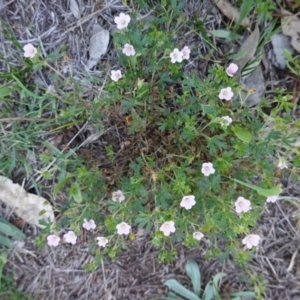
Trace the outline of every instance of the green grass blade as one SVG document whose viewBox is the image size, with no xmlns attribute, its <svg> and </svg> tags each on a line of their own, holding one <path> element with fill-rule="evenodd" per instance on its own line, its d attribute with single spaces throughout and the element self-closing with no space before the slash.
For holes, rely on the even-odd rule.
<svg viewBox="0 0 300 300">
<path fill-rule="evenodd" d="M 240 37 L 241 36 L 237 34 L 227 30 L 211 30 L 210 33 L 214 36 L 218 38 L 221 38 L 230 40 L 235 39 L 239 39 Z"/>
<path fill-rule="evenodd" d="M 254 190 L 260 195 L 267 197 L 271 196 L 278 195 L 282 192 L 281 185 L 279 184 L 274 187 L 270 188 L 271 189 L 266 189 L 258 187 L 258 186 L 243 182 L 237 179 L 232 179 L 238 183 Z"/>
<path fill-rule="evenodd" d="M 36 99 L 43 100 L 45 99 L 44 95 L 43 97 L 37 95 L 26 88 L 23 84 L 16 76 L 12 75 L 12 76 L 19 86 L 23 92 L 27 95 L 31 96 Z"/>
<path fill-rule="evenodd" d="M 68 176 L 64 178 L 58 182 L 54 188 L 53 192 L 53 196 L 55 199 L 57 195 L 60 190 L 73 178 L 72 175 L 66 175 Z"/>
<path fill-rule="evenodd" d="M 244 0 L 241 7 L 240 12 L 240 16 L 237 22 L 236 26 L 239 26 L 242 22 L 248 15 L 252 8 L 253 2 L 253 0 Z"/>
</svg>

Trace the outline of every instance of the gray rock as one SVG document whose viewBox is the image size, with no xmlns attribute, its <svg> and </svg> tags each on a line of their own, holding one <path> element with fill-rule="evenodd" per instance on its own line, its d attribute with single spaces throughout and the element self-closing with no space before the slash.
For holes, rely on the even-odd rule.
<svg viewBox="0 0 300 300">
<path fill-rule="evenodd" d="M 271 41 L 273 48 L 274 58 L 274 62 L 273 62 L 275 66 L 280 68 L 281 69 L 285 69 L 286 65 L 286 60 L 284 55 L 283 50 L 286 49 L 292 54 L 294 53 L 294 48 L 291 46 L 290 41 L 291 43 L 291 38 L 282 34 L 276 34 L 272 36 Z"/>
</svg>

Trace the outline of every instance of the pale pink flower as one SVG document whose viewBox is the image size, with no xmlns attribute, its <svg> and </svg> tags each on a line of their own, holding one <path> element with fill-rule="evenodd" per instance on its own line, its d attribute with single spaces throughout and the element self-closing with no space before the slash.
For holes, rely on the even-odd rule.
<svg viewBox="0 0 300 300">
<path fill-rule="evenodd" d="M 73 231 L 70 231 L 64 235 L 64 238 L 67 243 L 76 244 L 77 237 Z"/>
<path fill-rule="evenodd" d="M 215 173 L 215 169 L 213 168 L 213 164 L 210 162 L 206 163 L 204 163 L 203 162 L 201 171 L 204 175 L 205 176 L 210 176 L 208 175 L 213 174 Z"/>
<path fill-rule="evenodd" d="M 95 221 L 91 219 L 90 221 L 87 221 L 87 219 L 84 219 L 84 222 L 82 226 L 87 230 L 95 229 L 96 227 Z"/>
<path fill-rule="evenodd" d="M 108 242 L 108 239 L 104 237 L 96 237 L 96 238 L 98 241 L 98 245 L 101 247 L 105 247 Z"/>
<path fill-rule="evenodd" d="M 120 13 L 118 17 L 117 15 L 114 19 L 114 21 L 117 25 L 117 28 L 120 29 L 126 28 L 128 25 L 131 19 L 130 16 L 123 13 Z"/>
<path fill-rule="evenodd" d="M 121 78 L 122 78 L 122 75 L 121 70 L 115 70 L 117 71 L 112 70 L 111 72 L 111 76 L 110 76 L 112 80 L 116 82 Z"/>
<path fill-rule="evenodd" d="M 230 65 L 225 69 L 227 70 L 225 70 L 227 74 L 229 77 L 233 77 L 236 73 L 238 70 L 238 66 L 236 64 L 232 63 L 230 63 Z"/>
<path fill-rule="evenodd" d="M 135 54 L 135 50 L 133 46 L 129 44 L 125 44 L 123 49 L 122 52 L 127 56 L 134 56 Z"/>
<path fill-rule="evenodd" d="M 231 87 L 226 87 L 228 88 L 221 89 L 220 93 L 219 94 L 219 99 L 223 100 L 223 99 L 228 101 L 231 100 L 234 94 L 233 93 Z"/>
<path fill-rule="evenodd" d="M 222 125 L 225 126 L 229 126 L 232 122 L 232 118 L 228 116 L 224 116 L 223 118 L 222 116 Z"/>
<path fill-rule="evenodd" d="M 275 195 L 267 197 L 266 202 L 270 203 L 269 202 L 275 203 L 279 198 L 279 195 Z"/>
<path fill-rule="evenodd" d="M 116 226 L 117 230 L 117 233 L 120 235 L 125 234 L 123 235 L 128 235 L 130 233 L 131 227 L 131 226 L 124 222 L 121 223 Z"/>
<path fill-rule="evenodd" d="M 255 234 L 249 234 L 251 235 L 247 235 L 242 241 L 243 244 L 246 245 L 247 248 L 250 249 L 254 246 L 257 247 L 259 243 L 260 239 L 260 236 Z"/>
<path fill-rule="evenodd" d="M 182 56 L 182 58 L 188 60 L 190 57 L 190 52 L 191 52 L 188 46 L 183 46 L 185 47 L 181 50 Z"/>
<path fill-rule="evenodd" d="M 196 204 L 195 197 L 194 195 L 187 195 L 189 196 L 184 196 L 181 201 L 180 206 L 183 207 L 188 210 L 190 209 Z"/>
<path fill-rule="evenodd" d="M 238 197 L 238 198 L 235 203 L 235 208 L 237 213 L 246 212 L 247 212 L 252 209 L 251 206 L 251 202 L 243 197 Z"/>
<path fill-rule="evenodd" d="M 48 235 L 47 238 L 47 243 L 49 246 L 53 246 L 54 247 L 58 246 L 58 245 L 60 241 L 60 237 L 56 235 Z"/>
<path fill-rule="evenodd" d="M 193 238 L 200 241 L 204 236 L 204 234 L 200 232 L 194 232 L 193 234 Z"/>
<path fill-rule="evenodd" d="M 280 169 L 288 169 L 288 167 L 285 160 L 281 158 L 280 158 L 278 162 L 277 168 L 278 167 Z"/>
<path fill-rule="evenodd" d="M 160 228 L 160 232 L 161 231 L 163 232 L 165 236 L 169 236 L 171 232 L 175 232 L 176 230 L 175 225 L 173 221 L 169 221 L 165 222 Z"/>
<path fill-rule="evenodd" d="M 183 54 L 182 52 L 177 49 L 179 48 L 175 48 L 170 54 L 171 61 L 172 63 L 179 62 L 179 63 L 183 61 Z"/>
<path fill-rule="evenodd" d="M 33 45 L 29 43 L 30 44 L 26 44 L 23 48 L 24 52 L 24 57 L 25 57 L 28 58 L 26 57 L 32 58 L 37 54 L 37 50 Z"/>
<path fill-rule="evenodd" d="M 120 202 L 120 203 L 124 201 L 125 199 L 125 197 L 122 191 L 120 190 L 113 192 L 112 195 L 112 200 L 115 202 Z"/>
</svg>

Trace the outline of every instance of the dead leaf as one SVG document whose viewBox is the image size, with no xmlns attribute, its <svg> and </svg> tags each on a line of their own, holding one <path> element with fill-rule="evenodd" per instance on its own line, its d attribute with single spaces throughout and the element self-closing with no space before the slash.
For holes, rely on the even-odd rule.
<svg viewBox="0 0 300 300">
<path fill-rule="evenodd" d="M 233 7 L 231 3 L 230 3 L 226 0 L 214 0 L 215 5 L 219 8 L 222 13 L 229 19 L 237 23 L 240 17 L 240 11 L 234 7 Z M 241 25 L 245 27 L 249 27 L 250 25 L 250 21 L 247 17 L 242 20 Z"/>
<path fill-rule="evenodd" d="M 257 25 L 256 26 L 254 30 L 250 35 L 244 42 L 236 55 L 239 58 L 235 60 L 234 59 L 233 63 L 237 64 L 239 68 L 239 74 L 244 66 L 252 59 L 256 52 L 260 35 L 259 29 Z"/>
<path fill-rule="evenodd" d="M 100 25 L 96 24 L 93 28 L 92 37 L 91 36 L 90 41 L 89 52 L 90 58 L 87 63 L 88 70 L 94 67 L 98 62 L 100 60 L 101 56 L 105 54 L 107 50 L 109 42 L 109 31 L 102 28 Z"/>
<path fill-rule="evenodd" d="M 21 230 L 24 226 L 25 225 L 25 221 L 22 219 L 14 219 L 16 220 L 11 219 L 10 222 L 11 223 L 19 229 Z"/>
<path fill-rule="evenodd" d="M 142 228 L 138 228 L 136 235 L 138 237 L 144 236 L 146 232 L 146 230 Z"/>
<path fill-rule="evenodd" d="M 261 100 L 264 94 L 265 90 L 265 81 L 262 70 L 260 65 L 263 54 L 263 52 L 257 53 L 257 49 L 260 35 L 260 32 L 257 24 L 254 30 L 244 42 L 235 56 L 239 58 L 232 61 L 239 66 L 239 69 L 237 75 L 239 81 L 241 85 L 245 88 L 246 92 L 241 92 L 240 95 L 236 96 L 235 100 L 245 101 L 246 106 L 250 107 L 258 104 Z"/>
<path fill-rule="evenodd" d="M 75 18 L 79 19 L 81 17 L 81 13 L 82 13 L 79 6 L 78 5 L 76 1 L 77 0 L 70 0 L 70 10 Z"/>
<path fill-rule="evenodd" d="M 284 34 L 291 37 L 292 38 L 291 43 L 294 49 L 300 53 L 300 19 L 295 15 L 294 15 L 288 11 L 281 8 L 281 12 L 282 18 L 281 17 L 282 30 Z"/>
<path fill-rule="evenodd" d="M 243 92 L 241 94 L 241 98 L 242 102 L 245 98 L 246 99 L 246 103 L 245 101 L 246 106 L 251 107 L 260 103 L 265 91 L 265 81 L 262 70 L 260 65 L 259 65 L 254 72 L 252 72 L 249 76 L 244 79 L 243 79 L 239 82 L 245 87 L 248 92 L 247 94 Z"/>
<path fill-rule="evenodd" d="M 50 203 L 45 199 L 34 194 L 28 193 L 18 184 L 14 184 L 8 177 L 0 176 L 0 200 L 12 208 L 15 213 L 21 218 L 25 221 L 29 223 L 37 226 L 44 229 L 44 226 L 39 224 L 39 220 L 43 220 L 47 222 L 49 218 L 51 222 L 55 222 L 54 212 Z M 43 211 L 44 212 L 41 216 L 40 213 Z"/>
</svg>

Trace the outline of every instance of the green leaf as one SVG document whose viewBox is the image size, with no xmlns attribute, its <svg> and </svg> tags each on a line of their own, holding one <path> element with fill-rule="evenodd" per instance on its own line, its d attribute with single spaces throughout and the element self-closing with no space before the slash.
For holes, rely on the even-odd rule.
<svg viewBox="0 0 300 300">
<path fill-rule="evenodd" d="M 4 233 L 5 235 L 10 236 L 13 238 L 18 239 L 23 239 L 26 237 L 25 234 L 16 227 L 4 219 L 5 218 L 0 217 L 0 232 Z"/>
<path fill-rule="evenodd" d="M 212 281 L 211 281 L 206 285 L 203 295 L 203 299 L 206 300 L 213 300 L 213 299 L 215 295 L 215 288 Z"/>
<path fill-rule="evenodd" d="M 209 152 L 210 154 L 214 154 L 218 152 L 220 150 L 224 150 L 227 148 L 227 144 L 224 141 L 227 134 L 225 133 L 219 135 L 215 135 L 208 139 L 207 144 L 208 149 L 209 147 Z"/>
<path fill-rule="evenodd" d="M 188 299 L 189 300 L 201 300 L 199 297 L 187 289 L 174 279 L 169 279 L 163 284 L 169 287 L 168 288 L 172 290 L 178 294 Z"/>
<path fill-rule="evenodd" d="M 200 296 L 201 284 L 201 276 L 199 268 L 196 262 L 194 261 L 189 261 L 186 265 L 186 272 L 188 276 L 189 276 L 192 282 L 194 291 L 196 295 Z"/>
<path fill-rule="evenodd" d="M 235 126 L 233 129 L 234 134 L 241 140 L 247 143 L 249 143 L 250 142 L 252 138 L 252 134 L 246 129 L 238 126 Z"/>
<path fill-rule="evenodd" d="M 79 185 L 77 184 L 76 183 L 77 191 L 77 192 L 73 194 L 73 196 L 74 200 L 78 203 L 82 203 L 82 196 Z"/>
<path fill-rule="evenodd" d="M 12 248 L 12 246 L 11 242 L 8 238 L 1 235 L 0 236 L 0 246 L 3 245 L 10 249 Z"/>
<path fill-rule="evenodd" d="M 213 278 L 213 280 L 208 283 L 205 288 L 203 295 L 204 300 L 206 300 L 221 299 L 218 290 L 218 288 L 220 280 L 225 276 L 226 276 L 226 274 L 222 272 L 218 272 Z"/>
<path fill-rule="evenodd" d="M 222 272 L 220 272 L 216 274 L 213 278 L 213 282 L 216 288 L 218 288 L 220 281 L 225 275 L 226 277 L 226 273 Z"/>
<path fill-rule="evenodd" d="M 173 292 L 169 292 L 168 294 L 168 298 L 166 299 L 171 300 L 181 300 L 184 299 L 178 296 L 174 293 Z"/>
<path fill-rule="evenodd" d="M 252 8 L 253 0 L 243 0 L 243 1 L 240 11 L 240 16 L 237 22 L 236 26 L 240 25 L 244 19 L 248 16 L 249 13 Z"/>
<path fill-rule="evenodd" d="M 72 177 L 72 175 L 68 175 L 68 176 L 64 178 L 60 181 L 58 182 L 54 188 L 53 192 L 53 196 L 55 199 L 57 195 L 60 190 L 69 182 Z"/>
<path fill-rule="evenodd" d="M 281 185 L 279 184 L 274 187 L 267 189 L 261 188 L 255 185 L 249 184 L 241 181 L 237 179 L 232 179 L 235 181 L 256 191 L 257 191 L 258 194 L 267 197 L 276 195 L 280 195 L 281 191 L 282 193 Z"/>
<path fill-rule="evenodd" d="M 290 52 L 286 49 L 283 50 L 283 51 L 285 58 L 289 61 L 293 61 L 293 58 Z"/>
<path fill-rule="evenodd" d="M 231 37 L 231 33 L 230 31 L 222 30 L 212 30 L 210 33 L 214 36 L 218 38 L 230 39 L 229 38 Z"/>
<path fill-rule="evenodd" d="M 239 35 L 234 33 L 230 31 L 224 30 L 213 30 L 209 32 L 214 36 L 218 38 L 229 39 L 236 39 L 241 37 Z"/>
<path fill-rule="evenodd" d="M 244 292 L 239 292 L 231 293 L 230 295 L 233 297 L 255 297 L 255 292 L 246 291 Z"/>
<path fill-rule="evenodd" d="M 11 94 L 12 90 L 9 88 L 5 86 L 1 86 L 3 87 L 0 87 L 0 98 L 2 98 Z"/>
<path fill-rule="evenodd" d="M 116 228 L 116 222 L 113 216 L 108 216 L 105 221 L 105 225 L 107 229 L 111 232 L 114 232 Z"/>
<path fill-rule="evenodd" d="M 3 266 L 6 264 L 7 260 L 7 253 L 3 252 L 1 253 L 0 254 L 0 276 L 1 278 L 1 274 Z"/>
<path fill-rule="evenodd" d="M 196 14 L 194 15 L 195 19 L 195 26 L 200 32 L 203 39 L 207 44 L 209 46 L 216 50 L 218 50 L 215 47 L 213 42 L 211 41 L 206 32 L 206 29 L 204 25 L 203 20 L 202 22 Z"/>
<path fill-rule="evenodd" d="M 69 191 L 70 194 L 74 199 L 77 203 L 81 203 L 83 199 L 82 200 L 82 196 L 79 184 L 76 182 L 74 183 L 73 183 Z"/>
</svg>

